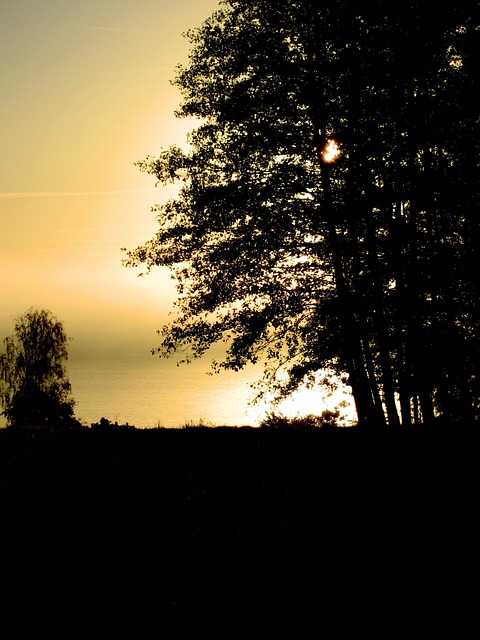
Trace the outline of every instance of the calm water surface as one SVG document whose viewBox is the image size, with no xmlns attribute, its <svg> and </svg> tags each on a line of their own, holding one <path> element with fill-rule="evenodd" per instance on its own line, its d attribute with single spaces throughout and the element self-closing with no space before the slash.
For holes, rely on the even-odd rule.
<svg viewBox="0 0 480 640">
<path fill-rule="evenodd" d="M 266 406 L 249 407 L 248 403 L 252 398 L 253 391 L 249 385 L 259 376 L 260 370 L 239 373 L 227 372 L 217 375 L 207 375 L 208 362 L 196 362 L 186 366 L 177 367 L 173 361 L 148 356 L 123 360 L 107 359 L 76 361 L 70 360 L 68 364 L 68 374 L 72 387 L 72 394 L 76 401 L 75 414 L 81 421 L 89 424 L 105 417 L 112 421 L 132 424 L 138 427 L 177 427 L 190 421 L 195 422 L 201 420 L 219 425 L 256 425 L 266 411 Z"/>
<path fill-rule="evenodd" d="M 261 377 L 262 369 L 261 365 L 239 372 L 225 372 L 208 376 L 209 361 L 196 361 L 192 364 L 177 367 L 174 361 L 157 358 L 148 354 L 120 358 L 101 356 L 86 358 L 70 357 L 67 363 L 67 374 L 72 386 L 72 395 L 76 402 L 75 415 L 83 423 L 89 425 L 103 417 L 121 424 L 127 423 L 139 427 L 178 427 L 188 423 L 204 422 L 219 425 L 237 426 L 246 425 L 256 426 L 272 407 L 267 404 L 252 404 L 254 391 L 250 385 Z M 288 401 L 276 409 L 290 416 L 312 413 L 320 414 L 326 407 L 318 392 L 301 393 L 294 401 Z M 0 417 L 0 427 L 5 425 L 4 417 Z"/>
</svg>

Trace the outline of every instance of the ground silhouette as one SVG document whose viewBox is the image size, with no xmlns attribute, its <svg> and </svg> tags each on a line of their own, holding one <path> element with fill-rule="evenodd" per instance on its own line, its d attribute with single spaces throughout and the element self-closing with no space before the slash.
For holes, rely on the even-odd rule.
<svg viewBox="0 0 480 640">
<path fill-rule="evenodd" d="M 107 592 L 121 598 L 138 593 L 174 608 L 187 603 L 228 603 L 309 602 L 365 595 L 367 580 L 372 598 L 385 597 L 407 579 L 410 600 L 419 597 L 423 589 L 446 587 L 446 574 L 458 582 L 460 568 L 473 565 L 479 532 L 476 515 L 478 480 L 478 427 L 470 427 L 371 433 L 352 428 L 233 428 L 229 427 L 144 430 L 104 424 L 102 428 L 84 428 L 60 432 L 41 429 L 7 430 L 0 431 L 0 496 L 4 524 L 1 531 L 2 547 L 15 562 L 17 577 L 35 569 L 35 576 L 56 575 L 59 586 L 77 579 L 88 580 L 89 593 L 100 599 Z"/>
</svg>

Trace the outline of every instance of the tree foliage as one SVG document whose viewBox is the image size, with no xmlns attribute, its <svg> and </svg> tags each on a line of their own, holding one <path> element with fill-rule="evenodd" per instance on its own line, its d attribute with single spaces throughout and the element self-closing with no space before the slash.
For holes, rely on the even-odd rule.
<svg viewBox="0 0 480 640">
<path fill-rule="evenodd" d="M 8 425 L 13 427 L 36 426 L 62 427 L 77 424 L 73 414 L 74 400 L 70 397 L 71 387 L 67 377 L 64 362 L 68 358 L 67 349 L 67 338 L 62 324 L 47 310 L 28 309 L 24 314 L 16 317 L 13 335 L 4 339 L 5 353 L 0 355 L 0 400 Z"/>
<path fill-rule="evenodd" d="M 290 393 L 320 370 L 332 369 L 351 385 L 360 423 L 374 425 L 428 423 L 436 416 L 470 421 L 479 417 L 478 255 L 480 186 L 478 105 L 480 49 L 479 1 L 468 0 L 446 5 L 434 17 L 428 3 L 396 1 L 296 0 L 274 3 L 264 0 L 227 0 L 199 29 L 188 33 L 192 46 L 188 65 L 179 68 L 176 83 L 184 97 L 177 116 L 198 118 L 198 126 L 189 134 L 189 151 L 173 147 L 139 164 L 141 169 L 154 175 L 160 184 L 179 181 L 179 196 L 157 208 L 159 228 L 155 238 L 128 253 L 126 265 L 169 266 L 178 284 L 177 318 L 163 329 L 159 353 L 167 356 L 179 351 L 198 358 L 215 342 L 224 341 L 230 346 L 221 367 L 237 369 L 265 357 L 265 381 L 281 395 Z M 331 139 L 343 150 L 339 162 L 325 163 L 322 148 Z M 276 373 L 281 366 L 289 375 L 281 383 Z"/>
</svg>

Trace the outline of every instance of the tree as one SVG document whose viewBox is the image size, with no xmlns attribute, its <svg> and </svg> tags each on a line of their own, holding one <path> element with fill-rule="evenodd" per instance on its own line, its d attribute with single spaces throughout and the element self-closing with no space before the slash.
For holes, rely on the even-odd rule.
<svg viewBox="0 0 480 640">
<path fill-rule="evenodd" d="M 67 349 L 67 338 L 62 324 L 47 310 L 37 310 L 32 308 L 16 318 L 13 335 L 4 339 L 6 351 L 0 357 L 0 401 L 9 426 L 15 427 L 34 426 L 64 427 L 78 424 L 73 415 L 74 400 L 70 397 L 71 386 L 66 376 L 64 361 L 68 358 Z"/>
<path fill-rule="evenodd" d="M 160 228 L 152 240 L 128 253 L 126 265 L 167 266 L 178 282 L 177 318 L 162 330 L 161 356 L 181 351 L 187 360 L 203 355 L 214 342 L 225 341 L 229 346 L 226 357 L 217 367 L 236 369 L 266 357 L 265 383 L 282 397 L 322 370 L 332 370 L 351 385 L 360 424 L 373 425 L 428 424 L 437 416 L 470 420 L 480 417 L 478 309 L 479 281 L 472 266 L 478 261 L 480 183 L 479 162 L 480 127 L 475 98 L 479 88 L 480 25 L 478 0 L 462 1 L 444 8 L 432 21 L 430 8 L 422 2 L 325 0 L 289 0 L 281 4 L 262 0 L 229 0 L 198 29 L 188 34 L 192 44 L 189 65 L 180 67 L 176 81 L 184 98 L 177 115 L 199 118 L 199 126 L 189 134 L 190 151 L 173 147 L 139 163 L 140 169 L 154 175 L 161 184 L 180 181 L 179 196 L 156 208 Z M 279 367 L 289 373 L 286 381 L 277 379 Z M 326 155 L 326 147 L 339 152 Z"/>
</svg>

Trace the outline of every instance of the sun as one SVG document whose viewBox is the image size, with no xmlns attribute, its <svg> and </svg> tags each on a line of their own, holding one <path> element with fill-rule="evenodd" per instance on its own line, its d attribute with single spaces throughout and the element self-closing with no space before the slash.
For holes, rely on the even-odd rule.
<svg viewBox="0 0 480 640">
<path fill-rule="evenodd" d="M 320 154 L 323 163 L 332 164 L 336 162 L 341 158 L 342 154 L 342 150 L 340 145 L 336 139 L 332 138 L 328 138 L 325 142 Z"/>
</svg>

